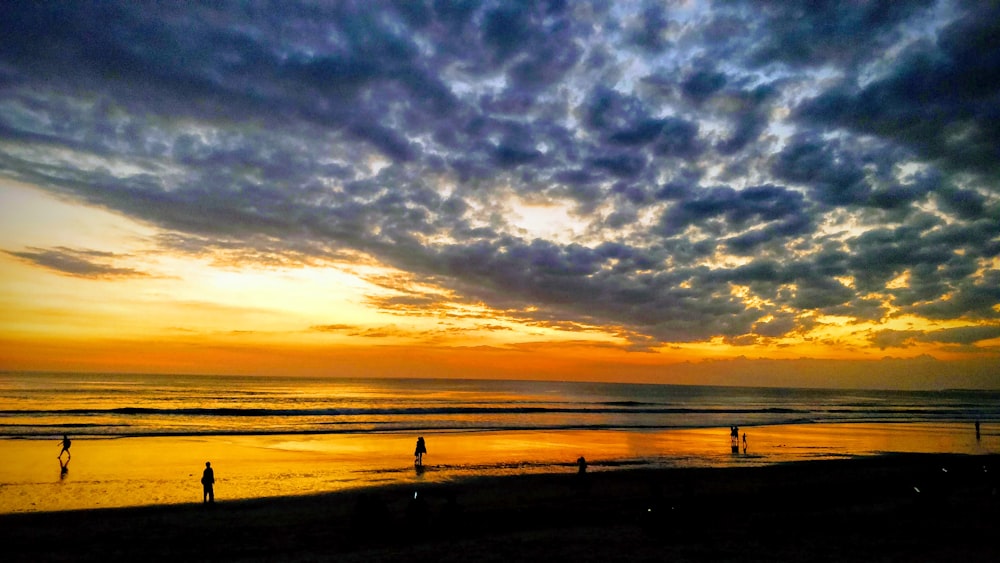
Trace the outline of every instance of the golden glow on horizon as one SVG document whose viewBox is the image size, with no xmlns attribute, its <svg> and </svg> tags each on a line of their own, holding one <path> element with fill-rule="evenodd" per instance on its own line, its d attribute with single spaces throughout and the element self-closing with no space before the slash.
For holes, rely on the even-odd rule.
<svg viewBox="0 0 1000 563">
<path fill-rule="evenodd" d="M 185 255 L 159 246 L 157 229 L 99 209 L 67 203 L 32 186 L 0 179 L 0 250 L 0 308 L 0 369 L 49 370 L 323 374 L 366 376 L 541 377 L 571 379 L 657 378 L 678 363 L 742 358 L 870 360 L 888 356 L 960 360 L 981 357 L 974 349 L 908 337 L 906 331 L 930 331 L 973 326 L 961 321 L 937 322 L 901 314 L 874 323 L 846 317 L 797 315 L 804 328 L 781 337 L 722 338 L 651 346 L 636 352 L 625 336 L 627 328 L 533 321 L 538 306 L 508 311 L 462 300 L 459 296 L 361 256 L 352 261 L 275 265 L 242 260 L 236 255 Z M 585 228 L 568 207 L 538 206 L 522 201 L 511 201 L 513 223 L 528 234 L 549 239 L 575 236 Z M 99 250 L 101 263 L 116 270 L 108 275 L 65 275 L 9 253 L 53 248 Z M 750 308 L 772 306 L 746 286 L 732 285 L 729 293 Z M 903 332 L 899 346 L 884 349 L 875 344 L 874 335 L 887 330 Z M 908 271 L 892 281 L 891 288 L 906 288 Z M 724 259 L 726 265 L 738 265 L 742 259 Z M 774 321 L 773 316 L 763 315 L 756 323 Z M 980 344 L 996 346 L 998 338 Z"/>
</svg>

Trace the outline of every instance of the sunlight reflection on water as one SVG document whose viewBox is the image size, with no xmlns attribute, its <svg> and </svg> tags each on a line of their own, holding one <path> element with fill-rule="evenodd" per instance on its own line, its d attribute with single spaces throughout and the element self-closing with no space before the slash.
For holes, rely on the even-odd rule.
<svg viewBox="0 0 1000 563">
<path fill-rule="evenodd" d="M 885 423 L 760 426 L 740 428 L 748 437 L 747 453 L 731 454 L 727 427 L 649 431 L 594 430 L 590 431 L 528 431 L 427 433 L 426 471 L 418 475 L 411 464 L 415 436 L 394 434 L 131 438 L 75 440 L 67 474 L 61 480 L 56 441 L 0 439 L 0 513 L 197 502 L 202 498 L 198 479 L 205 460 L 211 460 L 217 476 L 216 495 L 221 500 L 306 494 L 390 483 L 432 483 L 485 475 L 575 472 L 575 458 L 585 455 L 591 471 L 606 471 L 634 467 L 745 466 L 894 452 L 948 453 L 1000 453 L 1000 425 L 984 424 L 978 442 L 971 424 L 943 423 L 883 424 Z"/>
</svg>

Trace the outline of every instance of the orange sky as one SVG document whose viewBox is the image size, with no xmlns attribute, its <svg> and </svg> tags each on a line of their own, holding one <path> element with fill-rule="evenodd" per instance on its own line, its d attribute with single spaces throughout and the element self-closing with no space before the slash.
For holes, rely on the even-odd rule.
<svg viewBox="0 0 1000 563">
<path fill-rule="evenodd" d="M 408 274 L 367 261 L 288 266 L 231 262 L 224 256 L 180 257 L 148 247 L 152 229 L 104 211 L 62 202 L 28 185 L 0 180 L 5 206 L 0 231 L 6 246 L 97 246 L 111 250 L 114 266 L 125 274 L 73 276 L 37 266 L 10 255 L 0 255 L 3 318 L 0 322 L 0 368 L 15 371 L 90 371 L 382 377 L 452 377 L 632 381 L 701 384 L 897 387 L 996 387 L 996 357 L 973 350 L 918 342 L 890 354 L 869 342 L 870 332 L 880 327 L 852 324 L 836 318 L 817 319 L 812 332 L 743 346 L 720 337 L 707 341 L 634 349 L 622 327 L 537 322 L 484 305 L 437 299 L 432 306 L 391 301 L 402 290 L 448 296 L 443 290 L 417 283 Z M 917 318 L 900 318 L 890 325 L 902 329 L 935 325 Z"/>
</svg>

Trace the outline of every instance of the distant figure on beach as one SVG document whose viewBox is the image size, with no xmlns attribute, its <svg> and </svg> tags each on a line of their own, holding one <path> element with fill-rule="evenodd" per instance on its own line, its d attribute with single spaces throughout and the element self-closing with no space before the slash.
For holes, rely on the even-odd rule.
<svg viewBox="0 0 1000 563">
<path fill-rule="evenodd" d="M 977 441 L 979 441 L 981 436 L 980 431 L 980 423 L 977 419 L 975 422 L 975 429 L 976 437 Z"/>
<path fill-rule="evenodd" d="M 731 450 L 733 454 L 739 454 L 739 431 L 738 426 L 734 425 L 730 427 L 731 433 Z"/>
<path fill-rule="evenodd" d="M 747 435 L 744 431 L 742 438 L 742 439 L 743 452 L 745 456 L 748 448 Z"/>
<path fill-rule="evenodd" d="M 203 487 L 203 503 L 214 504 L 214 484 L 215 480 L 214 475 L 214 471 L 211 467 L 211 463 L 207 461 L 205 465 L 206 467 L 203 473 L 201 480 Z"/>
<path fill-rule="evenodd" d="M 425 442 L 423 437 L 418 437 L 416 444 L 415 453 L 415 466 L 420 467 L 422 466 L 422 456 L 427 453 Z"/>
<path fill-rule="evenodd" d="M 61 460 L 63 453 L 67 453 L 67 460 L 71 459 L 71 455 L 70 451 L 71 441 L 65 433 L 63 439 L 61 440 L 61 444 L 62 448 L 57 458 Z"/>
<path fill-rule="evenodd" d="M 578 494 L 585 496 L 589 494 L 590 486 L 590 479 L 587 474 L 587 462 L 584 456 L 580 456 L 577 460 L 578 471 L 575 480 L 575 487 Z"/>
</svg>

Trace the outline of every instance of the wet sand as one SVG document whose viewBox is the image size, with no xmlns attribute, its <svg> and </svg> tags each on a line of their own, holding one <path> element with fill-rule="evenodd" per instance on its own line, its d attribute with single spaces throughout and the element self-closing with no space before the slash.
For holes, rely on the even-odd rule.
<svg viewBox="0 0 1000 563">
<path fill-rule="evenodd" d="M 575 458 L 585 454 L 594 473 L 641 465 L 655 467 L 745 467 L 787 462 L 871 455 L 882 452 L 1000 454 L 1000 432 L 995 425 L 984 425 L 982 439 L 977 442 L 971 424 L 870 424 L 824 425 L 808 424 L 743 428 L 749 435 L 748 455 L 730 455 L 728 430 L 715 428 L 630 431 L 626 430 L 463 432 L 427 434 L 427 473 L 416 477 L 411 464 L 415 436 L 395 434 L 150 437 L 106 439 L 75 438 L 67 474 L 60 479 L 59 440 L 0 440 L 0 513 L 47 511 L 188 503 L 201 498 L 199 479 L 205 461 L 211 461 L 216 472 L 218 497 L 228 500 L 302 495 L 397 483 L 421 485 L 464 480 L 473 477 L 573 471 Z"/>
<path fill-rule="evenodd" d="M 223 560 L 228 561 L 523 561 L 543 560 L 598 561 L 733 560 L 800 561 L 1000 561 L 1000 542 L 995 538 L 1000 520 L 1000 455 L 899 454 L 852 459 L 813 461 L 755 467 L 625 470 L 590 473 L 583 479 L 573 473 L 474 478 L 453 482 L 392 485 L 308 496 L 219 502 L 211 508 L 198 504 L 0 515 L 0 544 L 5 561 Z"/>
</svg>

